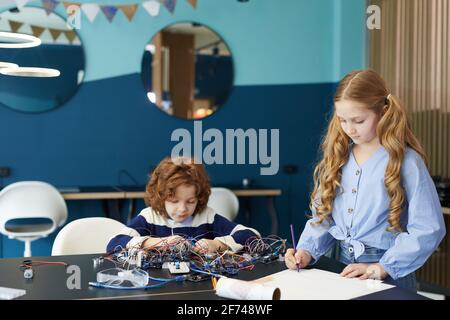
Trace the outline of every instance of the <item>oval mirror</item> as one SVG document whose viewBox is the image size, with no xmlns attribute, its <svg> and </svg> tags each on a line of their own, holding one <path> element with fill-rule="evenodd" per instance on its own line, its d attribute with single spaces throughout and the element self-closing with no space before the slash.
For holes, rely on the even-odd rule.
<svg viewBox="0 0 450 320">
<path fill-rule="evenodd" d="M 0 104 L 18 111 L 27 112 L 42 112 L 50 110 L 62 105 L 70 99 L 76 92 L 84 77 L 85 61 L 84 51 L 80 39 L 77 34 L 66 25 L 65 19 L 54 13 L 47 13 L 43 8 L 31 7 L 24 7 L 20 10 L 12 9 L 0 13 Z M 33 47 L 27 46 L 32 40 L 20 40 L 27 37 L 22 35 L 34 36 L 40 40 L 40 44 Z"/>
<path fill-rule="evenodd" d="M 222 38 L 208 27 L 198 23 L 186 22 L 169 25 L 155 35 L 145 49 L 142 62 L 142 79 L 149 101 L 165 113 L 184 119 L 202 119 L 214 113 L 223 105 L 230 93 L 233 85 L 234 75 L 233 61 L 228 47 Z"/>
</svg>

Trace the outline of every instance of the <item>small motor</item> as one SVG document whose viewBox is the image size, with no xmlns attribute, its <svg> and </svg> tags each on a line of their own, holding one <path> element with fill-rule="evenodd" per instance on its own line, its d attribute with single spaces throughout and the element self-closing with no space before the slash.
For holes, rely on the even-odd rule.
<svg viewBox="0 0 450 320">
<path fill-rule="evenodd" d="M 20 269 L 23 271 L 23 275 L 25 279 L 32 279 L 34 275 L 34 272 L 32 266 L 32 260 L 24 260 L 22 266 L 21 264 Z"/>
<path fill-rule="evenodd" d="M 24 269 L 24 273 L 23 274 L 25 279 L 32 279 L 34 275 L 34 272 L 32 268 L 31 267 L 29 268 Z"/>
</svg>

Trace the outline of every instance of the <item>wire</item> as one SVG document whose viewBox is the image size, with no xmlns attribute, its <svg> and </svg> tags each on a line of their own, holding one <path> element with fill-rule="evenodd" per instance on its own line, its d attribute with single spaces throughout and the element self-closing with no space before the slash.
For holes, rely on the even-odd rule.
<svg viewBox="0 0 450 320">
<path fill-rule="evenodd" d="M 194 268 L 191 267 L 190 269 L 193 271 L 203 274 L 209 275 L 211 276 L 220 277 L 218 278 L 224 277 L 223 275 L 215 273 L 209 272 Z"/>
<path fill-rule="evenodd" d="M 124 174 L 129 177 L 132 182 L 136 185 L 139 185 L 138 181 L 126 170 L 125 169 L 121 169 L 119 172 L 118 177 L 118 182 L 120 186 L 121 184 L 121 175 Z"/>
<path fill-rule="evenodd" d="M 40 261 L 38 260 L 24 260 L 22 264 L 18 266 L 21 268 L 29 269 L 30 268 L 39 266 L 44 265 L 62 265 L 67 267 L 68 265 L 67 263 L 63 262 Z"/>
</svg>

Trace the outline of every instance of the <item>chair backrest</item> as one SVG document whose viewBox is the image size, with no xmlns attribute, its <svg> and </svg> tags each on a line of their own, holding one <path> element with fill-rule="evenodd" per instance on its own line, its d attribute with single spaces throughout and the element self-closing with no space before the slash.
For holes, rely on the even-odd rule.
<svg viewBox="0 0 450 320">
<path fill-rule="evenodd" d="M 0 193 L 0 232 L 12 238 L 25 237 L 44 237 L 51 233 L 64 224 L 67 218 L 67 206 L 62 196 L 57 189 L 48 183 L 37 181 L 24 181 L 11 184 L 4 188 Z M 49 222 L 44 224 L 33 223 L 38 219 L 44 219 Z"/>
<path fill-rule="evenodd" d="M 208 202 L 208 206 L 215 210 L 215 212 L 227 218 L 228 220 L 233 221 L 236 217 L 238 213 L 239 209 L 239 202 L 237 196 L 230 190 L 226 188 L 218 187 L 212 187 L 211 190 L 211 194 Z"/>
<path fill-rule="evenodd" d="M 100 217 L 89 217 L 75 220 L 69 223 L 60 231 L 55 239 L 52 249 L 52 255 L 64 255 L 87 254 L 103 253 L 106 252 L 106 247 L 110 239 L 127 226 L 113 219 Z"/>
</svg>

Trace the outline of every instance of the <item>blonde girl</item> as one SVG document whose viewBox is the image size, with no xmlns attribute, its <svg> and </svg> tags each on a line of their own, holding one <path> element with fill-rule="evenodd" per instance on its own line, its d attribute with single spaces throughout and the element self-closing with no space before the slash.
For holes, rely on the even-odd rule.
<svg viewBox="0 0 450 320">
<path fill-rule="evenodd" d="M 415 270 L 421 267 L 437 247 L 446 233 L 442 211 L 434 184 L 427 169 L 424 151 L 410 128 L 404 107 L 396 96 L 389 92 L 382 78 L 372 70 L 352 71 L 343 78 L 337 89 L 334 100 L 334 112 L 321 146 L 322 158 L 314 170 L 314 187 L 311 197 L 312 218 L 308 221 L 298 243 L 296 255 L 290 249 L 286 255 L 286 263 L 289 268 L 304 267 L 315 261 L 339 241 L 339 260 L 347 265 L 340 275 L 350 278 L 357 277 L 361 279 L 378 278 L 410 290 L 416 290 Z"/>
</svg>

